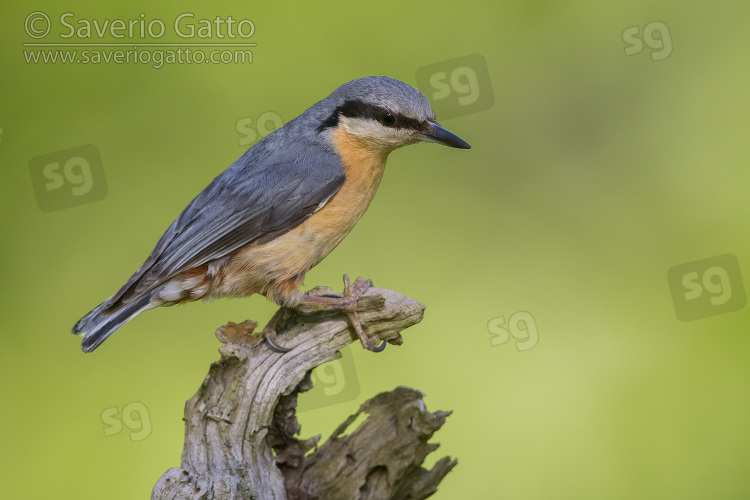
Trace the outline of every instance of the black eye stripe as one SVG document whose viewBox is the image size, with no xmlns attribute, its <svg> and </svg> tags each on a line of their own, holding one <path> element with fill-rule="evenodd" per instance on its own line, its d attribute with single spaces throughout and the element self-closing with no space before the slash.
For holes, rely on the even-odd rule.
<svg viewBox="0 0 750 500">
<path fill-rule="evenodd" d="M 327 128 L 337 126 L 341 115 L 351 118 L 362 118 L 375 120 L 388 127 L 409 129 L 421 131 L 426 130 L 427 125 L 416 119 L 400 114 L 392 113 L 385 109 L 359 100 L 349 100 L 337 107 L 327 119 L 323 121 L 317 129 L 319 132 Z M 393 122 L 385 117 L 389 115 L 393 117 Z"/>
</svg>

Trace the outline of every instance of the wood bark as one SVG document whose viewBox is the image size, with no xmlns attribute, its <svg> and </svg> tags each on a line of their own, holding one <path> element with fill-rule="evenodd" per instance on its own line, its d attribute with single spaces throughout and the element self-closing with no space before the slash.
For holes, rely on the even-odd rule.
<svg viewBox="0 0 750 500">
<path fill-rule="evenodd" d="M 276 341 L 293 349 L 286 353 L 274 352 L 263 339 L 262 332 L 253 334 L 258 324 L 250 320 L 240 324 L 230 323 L 218 329 L 216 335 L 222 343 L 220 360 L 212 364 L 203 384 L 185 406 L 185 439 L 181 468 L 171 468 L 159 479 L 152 491 L 152 500 L 269 499 L 396 499 L 401 500 L 426 498 L 435 492 L 440 481 L 457 463 L 446 456 L 428 470 L 422 467 L 425 457 L 439 446 L 427 442 L 443 424 L 450 412 L 429 412 L 424 405 L 421 392 L 405 387 L 379 394 L 362 405 L 357 413 L 348 417 L 325 443 L 318 448 L 319 436 L 301 440 L 295 437 L 300 431 L 296 410 L 298 394 L 312 389 L 311 372 L 317 366 L 340 357 L 339 349 L 358 340 L 343 313 L 320 306 L 305 305 L 294 310 L 284 309 L 276 325 Z M 401 331 L 421 321 L 425 305 L 390 290 L 372 287 L 358 300 L 357 313 L 366 334 L 376 342 L 402 343 Z M 318 287 L 310 294 L 341 297 L 327 287 Z M 355 429 L 349 428 L 361 413 L 368 414 L 367 419 Z"/>
</svg>

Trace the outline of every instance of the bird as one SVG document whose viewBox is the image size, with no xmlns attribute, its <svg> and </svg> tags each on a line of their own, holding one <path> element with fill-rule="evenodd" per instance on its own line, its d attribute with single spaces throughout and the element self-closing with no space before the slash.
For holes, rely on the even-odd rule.
<svg viewBox="0 0 750 500">
<path fill-rule="evenodd" d="M 364 333 L 356 315 L 356 302 L 373 282 L 359 277 L 353 284 L 345 274 L 343 297 L 319 297 L 301 292 L 305 274 L 322 260 L 341 242 L 367 210 L 380 184 L 389 154 L 398 148 L 420 142 L 429 142 L 467 150 L 472 146 L 439 124 L 428 100 L 418 89 L 388 76 L 369 76 L 346 82 L 301 114 L 254 144 L 195 197 L 167 229 L 141 266 L 116 293 L 75 323 L 71 333 L 82 336 L 81 346 L 84 353 L 93 351 L 122 326 L 142 311 L 194 301 L 261 294 L 280 306 L 279 311 L 305 304 L 321 304 L 345 312 L 365 349 L 378 350 Z M 268 334 L 269 344 L 277 350 L 289 350 L 274 343 Z M 272 334 L 276 315 L 267 327 Z"/>
</svg>

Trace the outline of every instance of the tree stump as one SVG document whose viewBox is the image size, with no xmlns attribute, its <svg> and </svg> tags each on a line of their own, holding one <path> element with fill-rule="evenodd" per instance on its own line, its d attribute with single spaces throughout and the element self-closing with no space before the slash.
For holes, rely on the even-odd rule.
<svg viewBox="0 0 750 500">
<path fill-rule="evenodd" d="M 366 402 L 340 425 L 326 443 L 317 448 L 320 435 L 302 441 L 294 437 L 301 429 L 296 417 L 297 395 L 312 388 L 310 373 L 316 367 L 341 356 L 339 349 L 358 340 L 345 315 L 322 306 L 305 305 L 293 310 L 284 309 L 276 324 L 276 340 L 292 350 L 283 354 L 271 349 L 260 334 L 252 334 L 258 324 L 250 320 L 240 324 L 230 323 L 217 329 L 216 335 L 223 344 L 219 350 L 222 358 L 213 364 L 197 393 L 185 405 L 186 432 L 181 468 L 171 468 L 158 480 L 152 492 L 151 500 L 308 499 L 423 499 L 433 494 L 442 478 L 457 464 L 445 456 L 430 471 L 421 467 L 425 457 L 440 445 L 427 443 L 451 412 L 428 412 L 421 392 L 405 387 L 379 394 Z M 357 312 L 365 333 L 373 340 L 402 344 L 400 331 L 421 321 L 425 305 L 390 290 L 372 287 L 359 299 Z M 340 296 L 327 287 L 318 287 L 309 293 L 316 295 Z M 362 412 L 370 415 L 357 429 L 348 429 Z"/>
</svg>

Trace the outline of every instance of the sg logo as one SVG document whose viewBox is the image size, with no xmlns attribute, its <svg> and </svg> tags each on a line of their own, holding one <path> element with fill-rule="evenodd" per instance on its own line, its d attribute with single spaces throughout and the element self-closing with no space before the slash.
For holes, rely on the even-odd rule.
<svg viewBox="0 0 750 500">
<path fill-rule="evenodd" d="M 236 125 L 236 130 L 239 135 L 238 142 L 240 147 L 249 146 L 271 133 L 280 128 L 284 125 L 282 118 L 277 112 L 269 111 L 261 114 L 257 117 L 257 121 L 254 121 L 253 117 L 247 117 L 237 120 Z"/>
<path fill-rule="evenodd" d="M 742 309 L 746 304 L 746 297 L 739 266 L 737 258 L 732 253 L 672 267 L 668 272 L 668 280 L 677 317 L 682 321 L 690 321 Z"/>
<path fill-rule="evenodd" d="M 479 54 L 474 54 L 421 67 L 417 70 L 416 75 L 417 86 L 431 102 L 439 119 L 451 118 L 490 109 L 494 104 L 494 95 L 485 58 Z"/>
<path fill-rule="evenodd" d="M 627 28 L 623 31 L 622 36 L 623 41 L 628 45 L 625 48 L 625 54 L 629 56 L 641 53 L 644 48 L 644 43 L 650 50 L 651 57 L 652 61 L 659 61 L 665 59 L 671 55 L 673 49 L 671 36 L 667 25 L 660 21 L 655 21 L 646 25 L 643 30 L 643 34 L 641 39 L 639 26 L 635 26 Z"/>
<path fill-rule="evenodd" d="M 108 191 L 100 154 L 98 149 L 92 145 L 86 145 L 36 157 L 29 162 L 29 169 L 37 203 L 42 212 L 49 212 L 101 200 L 106 196 Z"/>
<path fill-rule="evenodd" d="M 306 411 L 349 401 L 356 399 L 360 393 L 360 388 L 350 349 L 346 347 L 341 350 L 342 357 L 320 366 L 312 372 L 313 389 L 300 397 L 299 401 L 299 411 Z"/>
<path fill-rule="evenodd" d="M 529 312 L 521 311 L 511 315 L 507 324 L 504 316 L 491 319 L 488 323 L 488 330 L 491 336 L 490 340 L 493 347 L 507 343 L 511 336 L 517 341 L 516 346 L 518 351 L 525 351 L 530 349 L 537 345 L 538 341 L 538 330 L 533 316 Z"/>
<path fill-rule="evenodd" d="M 104 425 L 104 436 L 111 436 L 119 434 L 123 431 L 123 423 L 129 430 L 129 436 L 132 441 L 140 441 L 146 438 L 151 434 L 152 428 L 149 413 L 147 408 L 142 402 L 131 402 L 122 407 L 122 413 L 119 412 L 118 407 L 112 407 L 103 410 L 101 414 L 101 420 Z"/>
</svg>

